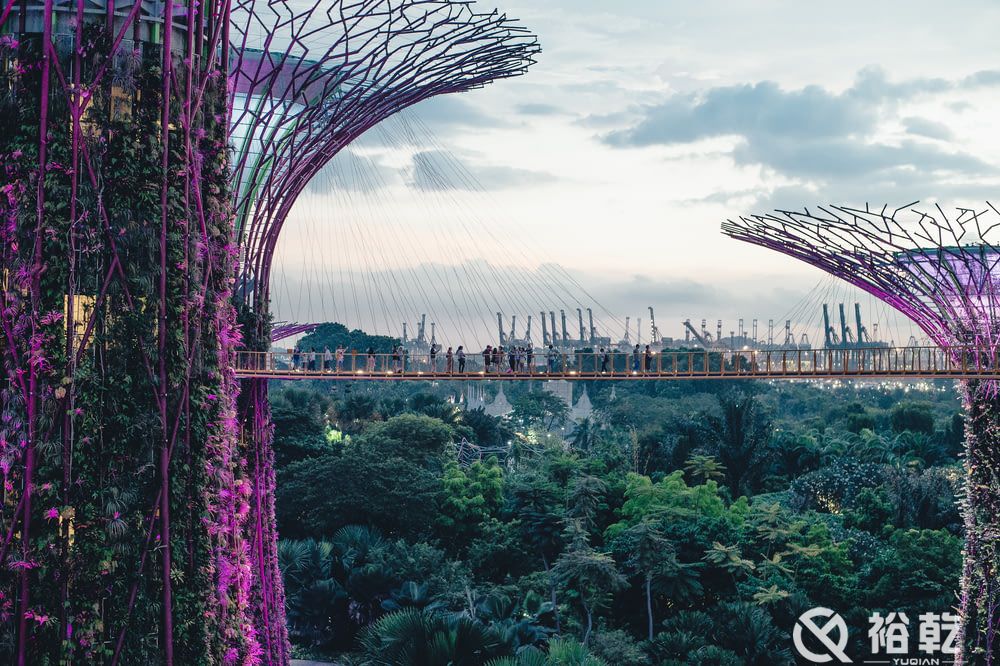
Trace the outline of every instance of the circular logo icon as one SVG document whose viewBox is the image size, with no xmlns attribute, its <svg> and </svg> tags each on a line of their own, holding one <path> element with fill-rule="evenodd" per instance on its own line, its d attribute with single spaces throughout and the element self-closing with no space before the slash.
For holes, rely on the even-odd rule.
<svg viewBox="0 0 1000 666">
<path fill-rule="evenodd" d="M 829 609 L 822 607 L 816 607 L 802 614 L 798 619 L 793 630 L 793 641 L 796 649 L 801 656 L 815 663 L 827 663 L 837 659 L 842 663 L 852 663 L 845 652 L 848 641 L 848 632 L 846 623 L 840 615 Z M 803 639 L 803 627 L 822 645 L 823 651 L 817 652 L 805 646 Z M 836 640 L 832 637 L 836 633 Z M 817 623 L 817 618 L 822 621 Z"/>
</svg>

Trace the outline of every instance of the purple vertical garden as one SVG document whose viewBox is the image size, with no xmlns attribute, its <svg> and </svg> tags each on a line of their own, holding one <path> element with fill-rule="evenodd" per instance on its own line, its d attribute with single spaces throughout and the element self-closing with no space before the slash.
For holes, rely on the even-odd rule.
<svg viewBox="0 0 1000 666">
<path fill-rule="evenodd" d="M 0 307 L 1 353 L 5 379 L 0 434 L 0 465 L 4 483 L 0 564 L 0 661 L 16 663 L 238 663 L 261 653 L 249 609 L 250 565 L 243 539 L 251 485 L 240 450 L 231 359 L 240 339 L 232 297 L 238 252 L 233 224 L 227 125 L 230 4 L 221 0 L 141 3 L 4 1 L 0 10 L 0 123 L 2 303 Z"/>
<path fill-rule="evenodd" d="M 0 0 L 0 360 L 4 381 L 0 389 L 0 659 L 5 663 L 284 664 L 288 660 L 281 579 L 275 562 L 274 483 L 266 383 L 237 383 L 232 364 L 237 348 L 265 349 L 269 341 L 268 293 L 270 265 L 279 231 L 302 188 L 341 148 L 389 114 L 433 95 L 465 90 L 522 72 L 537 49 L 534 40 L 496 13 L 477 14 L 468 3 L 439 0 L 272 3 L 218 0 L 118 3 L 111 0 Z"/>
<path fill-rule="evenodd" d="M 897 209 L 856 209 L 836 207 L 744 217 L 723 223 L 723 232 L 734 238 L 779 251 L 820 268 L 872 294 L 914 321 L 936 344 L 953 355 L 956 364 L 968 363 L 972 367 L 995 367 L 1000 361 L 1000 248 L 987 240 L 1000 228 L 1000 212 L 990 203 L 978 209 L 960 208 L 948 215 L 939 207 L 924 211 L 912 205 Z M 1000 503 L 1000 385 L 994 380 L 971 379 L 960 382 L 966 412 L 965 441 L 966 478 L 963 499 L 965 546 L 959 611 L 962 619 L 962 651 L 956 664 L 1000 664 Z"/>
</svg>

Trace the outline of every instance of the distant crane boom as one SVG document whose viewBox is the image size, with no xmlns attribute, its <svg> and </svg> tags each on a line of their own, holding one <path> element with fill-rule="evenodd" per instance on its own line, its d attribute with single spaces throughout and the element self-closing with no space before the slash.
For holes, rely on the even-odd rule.
<svg viewBox="0 0 1000 666">
<path fill-rule="evenodd" d="M 698 343 L 703 347 L 707 348 L 709 345 L 708 343 L 698 330 L 697 331 L 691 323 L 690 319 L 688 319 L 683 322 L 685 327 L 691 334 Z"/>
</svg>

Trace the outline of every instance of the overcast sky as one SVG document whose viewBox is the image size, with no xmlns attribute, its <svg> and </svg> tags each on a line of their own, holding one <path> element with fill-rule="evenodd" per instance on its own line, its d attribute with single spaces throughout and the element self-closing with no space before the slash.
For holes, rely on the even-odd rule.
<svg viewBox="0 0 1000 666">
<path fill-rule="evenodd" d="M 598 312 L 609 329 L 655 305 L 662 332 L 679 336 L 682 319 L 725 318 L 727 332 L 738 318 L 785 319 L 821 280 L 823 275 L 782 256 L 722 237 L 718 227 L 725 218 L 776 207 L 877 203 L 975 204 L 991 198 L 1000 180 L 1000 130 L 995 119 L 1000 86 L 996 25 L 1000 25 L 1000 3 L 983 1 L 843 0 L 839 2 L 684 0 L 492 0 L 538 35 L 543 51 L 525 76 L 468 93 L 429 100 L 333 160 L 333 173 L 316 181 L 291 218 L 279 250 L 275 308 L 280 318 L 352 318 L 371 328 L 390 328 L 399 317 L 382 295 L 383 315 L 366 318 L 344 302 L 347 287 L 330 288 L 335 276 L 346 284 L 372 267 L 338 257 L 333 245 L 372 244 L 363 234 L 411 228 L 414 241 L 390 243 L 377 268 L 405 276 L 395 282 L 400 309 L 449 310 L 448 296 L 408 293 L 407 269 L 432 292 L 437 270 L 465 276 L 453 267 L 485 260 L 493 266 L 479 277 L 504 280 L 505 271 L 531 277 L 541 264 L 555 264 L 616 318 Z M 459 227 L 471 238 L 490 241 L 462 243 Z M 346 223 L 360 231 L 347 242 Z M 528 315 L 500 304 L 506 313 Z"/>
</svg>

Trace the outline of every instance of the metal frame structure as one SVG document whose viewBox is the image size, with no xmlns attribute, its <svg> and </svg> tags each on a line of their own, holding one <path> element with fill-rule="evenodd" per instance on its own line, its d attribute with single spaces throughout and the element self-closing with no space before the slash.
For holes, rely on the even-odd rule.
<svg viewBox="0 0 1000 666">
<path fill-rule="evenodd" d="M 270 331 L 269 303 L 270 267 L 279 235 L 297 199 L 311 179 L 345 147 L 370 128 L 398 111 L 435 95 L 465 91 L 524 72 L 538 50 L 537 40 L 498 12 L 476 13 L 471 2 L 447 0 L 340 0 L 323 11 L 313 2 L 237 0 L 233 5 L 230 68 L 230 140 L 236 150 L 233 163 L 235 226 L 242 257 L 236 283 L 247 348 L 263 351 L 275 340 L 309 330 L 310 326 L 280 326 Z M 255 490 L 247 536 L 252 545 L 254 622 L 268 636 L 269 654 L 280 663 L 288 659 L 274 513 L 274 479 L 271 420 L 266 378 L 252 378 L 242 383 L 239 415 Z"/>
<path fill-rule="evenodd" d="M 440 0 L 341 0 L 322 6 L 316 1 L 194 0 L 118 3 L 113 0 L 0 0 L 0 358 L 3 372 L 0 465 L 5 490 L 0 512 L 0 659 L 19 664 L 51 662 L 283 664 L 289 660 L 273 516 L 274 485 L 266 382 L 246 382 L 241 400 L 233 365 L 243 326 L 252 349 L 266 328 L 269 263 L 282 225 L 304 185 L 338 150 L 385 117 L 429 96 L 470 89 L 523 71 L 538 48 L 533 38 L 496 13 L 476 14 L 468 2 Z"/>
<path fill-rule="evenodd" d="M 1000 432 L 1000 382 L 991 376 L 1000 365 L 1000 247 L 986 239 L 998 233 L 1000 211 L 990 203 L 980 208 L 959 208 L 950 216 L 939 206 L 923 211 L 911 204 L 897 209 L 850 208 L 837 206 L 747 216 L 725 222 L 721 228 L 726 235 L 797 258 L 861 288 L 912 319 L 957 365 L 973 364 L 989 371 L 986 375 L 961 380 L 966 413 L 966 479 L 963 503 L 966 539 L 960 607 L 963 623 L 963 652 L 956 663 L 1000 664 Z"/>
<path fill-rule="evenodd" d="M 373 126 L 401 110 L 433 96 L 465 91 L 526 72 L 539 48 L 535 37 L 497 12 L 476 13 L 471 2 L 448 0 L 341 0 L 323 12 L 311 2 L 240 0 L 234 3 L 232 39 L 235 55 L 229 78 L 233 94 L 230 125 L 236 152 L 234 159 L 236 225 L 243 256 L 238 282 L 243 299 L 259 313 L 267 310 L 271 262 L 280 232 L 297 198 L 311 180 L 337 153 Z"/>
</svg>

